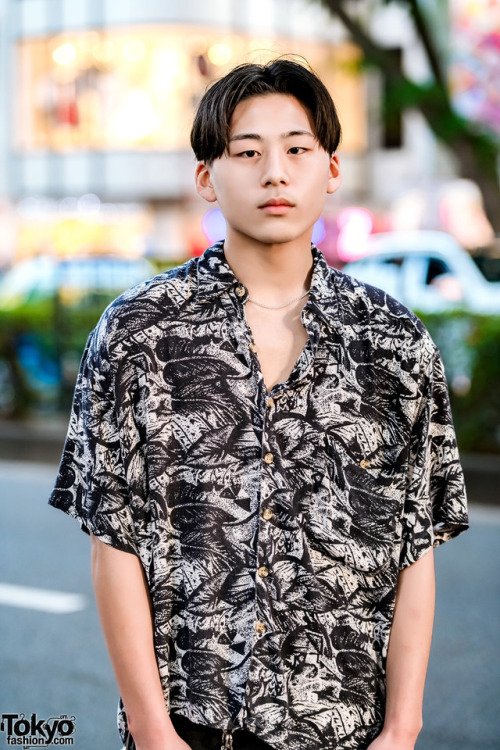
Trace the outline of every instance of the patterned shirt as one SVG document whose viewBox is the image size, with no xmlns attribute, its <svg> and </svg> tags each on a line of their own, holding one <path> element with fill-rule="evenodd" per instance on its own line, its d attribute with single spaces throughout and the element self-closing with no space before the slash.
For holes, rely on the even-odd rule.
<svg viewBox="0 0 500 750">
<path fill-rule="evenodd" d="M 244 312 L 249 290 L 232 273 L 221 240 L 196 257 L 127 291 L 110 304 L 88 338 L 78 376 L 67 438 L 50 504 L 65 511 L 108 545 L 139 556 L 152 600 L 156 657 L 167 709 L 202 725 L 226 730 L 247 729 L 278 750 L 363 750 L 383 729 L 386 657 L 399 572 L 428 551 L 468 529 L 466 497 L 442 360 L 428 332 L 417 316 L 389 295 L 328 266 L 320 250 L 311 243 L 313 271 L 309 296 L 300 316 L 309 337 L 287 380 L 266 391 L 256 346 Z M 121 696 L 118 703 L 118 728 L 123 741 L 131 740 Z"/>
</svg>

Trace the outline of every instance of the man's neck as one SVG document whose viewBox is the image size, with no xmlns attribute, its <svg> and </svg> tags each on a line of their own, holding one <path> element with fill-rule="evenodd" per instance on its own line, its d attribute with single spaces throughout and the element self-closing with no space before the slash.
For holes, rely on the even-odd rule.
<svg viewBox="0 0 500 750">
<path fill-rule="evenodd" d="M 271 245 L 257 242 L 246 238 L 233 238 L 229 236 L 224 243 L 224 254 L 231 269 L 240 282 L 248 288 L 250 296 L 267 304 L 280 304 L 308 290 L 311 282 L 313 267 L 313 261 L 311 253 L 311 239 L 302 237 L 288 243 L 279 243 Z"/>
</svg>

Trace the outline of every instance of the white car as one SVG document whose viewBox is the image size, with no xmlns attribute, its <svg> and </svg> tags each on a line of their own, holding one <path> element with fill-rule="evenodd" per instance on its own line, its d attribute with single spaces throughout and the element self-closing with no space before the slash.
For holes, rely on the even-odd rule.
<svg viewBox="0 0 500 750">
<path fill-rule="evenodd" d="M 457 308 L 484 314 L 500 314 L 500 282 L 487 280 L 473 259 L 457 242 L 453 237 L 443 232 L 418 230 L 418 231 L 380 233 L 369 236 L 368 254 L 341 267 L 343 272 L 371 285 L 382 289 L 411 309 L 426 312 L 436 312 Z"/>
</svg>

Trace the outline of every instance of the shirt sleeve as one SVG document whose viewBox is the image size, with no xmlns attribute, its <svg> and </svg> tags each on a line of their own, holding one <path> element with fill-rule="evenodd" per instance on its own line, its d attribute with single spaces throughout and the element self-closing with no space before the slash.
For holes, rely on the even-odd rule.
<svg viewBox="0 0 500 750">
<path fill-rule="evenodd" d="M 457 536 L 469 527 L 466 491 L 453 422 L 444 367 L 439 351 L 433 345 L 433 353 L 421 387 L 421 398 L 410 439 L 406 497 L 403 518 L 402 541 L 400 557 L 400 570 L 418 560 L 425 552 Z"/>
<path fill-rule="evenodd" d="M 80 365 L 73 400 L 69 425 L 55 486 L 49 499 L 49 504 L 78 520 L 83 531 L 94 534 L 104 542 L 118 549 L 137 554 L 127 480 L 123 461 L 119 430 L 116 417 L 115 381 L 111 359 L 108 355 L 105 336 L 97 326 L 88 337 Z"/>
</svg>

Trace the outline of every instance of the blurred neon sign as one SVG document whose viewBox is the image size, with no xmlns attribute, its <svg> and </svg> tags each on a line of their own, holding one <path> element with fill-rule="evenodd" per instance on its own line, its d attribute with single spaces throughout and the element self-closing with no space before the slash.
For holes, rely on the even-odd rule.
<svg viewBox="0 0 500 750">
<path fill-rule="evenodd" d="M 337 224 L 339 231 L 337 243 L 337 252 L 338 256 L 341 260 L 346 262 L 354 260 L 367 254 L 368 250 L 368 240 L 373 228 L 373 218 L 371 213 L 366 209 L 359 207 L 349 207 L 342 210 L 337 217 Z"/>
</svg>

